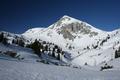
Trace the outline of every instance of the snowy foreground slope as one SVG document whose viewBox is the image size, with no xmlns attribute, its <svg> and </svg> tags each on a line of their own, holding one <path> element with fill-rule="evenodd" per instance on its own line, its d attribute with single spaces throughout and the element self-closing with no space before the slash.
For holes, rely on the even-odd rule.
<svg viewBox="0 0 120 80">
<path fill-rule="evenodd" d="M 100 65 L 96 66 L 91 66 L 87 65 L 83 66 L 80 68 L 76 68 L 65 66 L 57 66 L 50 64 L 51 65 L 40 63 L 42 62 L 35 62 L 40 58 L 34 54 L 33 53 L 31 49 L 20 47 L 21 46 L 7 45 L 7 46 L 0 43 L 0 51 L 4 51 L 3 52 L 10 50 L 15 51 L 22 56 L 19 57 L 24 57 L 24 59 L 23 60 L 19 60 L 15 58 L 11 58 L 10 56 L 7 56 L 0 54 L 0 80 L 119 80 L 120 76 L 120 58 L 116 59 L 113 60 L 108 62 L 109 65 L 113 65 L 114 67 L 112 69 L 108 69 L 103 71 L 100 71 L 101 66 L 105 65 L 104 64 L 104 63 Z"/>
<path fill-rule="evenodd" d="M 38 63 L 28 62 L 30 63 L 22 62 L 14 61 L 0 60 L 0 80 L 119 80 L 120 78 L 120 71 L 118 70 L 101 71 L 97 71 L 81 69 L 76 69 L 68 67 L 57 66 L 42 64 L 43 63 Z"/>
</svg>

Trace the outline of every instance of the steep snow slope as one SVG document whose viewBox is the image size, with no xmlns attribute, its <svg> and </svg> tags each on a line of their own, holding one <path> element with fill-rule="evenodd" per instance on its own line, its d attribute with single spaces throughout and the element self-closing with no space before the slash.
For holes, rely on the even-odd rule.
<svg viewBox="0 0 120 80">
<path fill-rule="evenodd" d="M 85 53 L 79 56 L 72 61 L 73 63 L 83 65 L 86 63 L 88 63 L 90 65 L 97 65 L 101 63 L 107 62 L 115 58 L 115 50 L 117 50 L 120 46 L 120 42 L 119 44 L 120 40 L 120 30 L 116 30 L 112 32 L 109 32 L 110 37 L 111 38 L 107 40 L 103 45 L 99 46 L 97 47 L 99 48 L 87 50 Z"/>
</svg>

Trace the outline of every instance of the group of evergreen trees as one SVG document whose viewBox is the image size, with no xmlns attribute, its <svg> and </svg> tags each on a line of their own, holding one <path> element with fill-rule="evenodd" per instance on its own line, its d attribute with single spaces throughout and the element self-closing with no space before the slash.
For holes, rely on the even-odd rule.
<svg viewBox="0 0 120 80">
<path fill-rule="evenodd" d="M 33 49 L 34 53 L 38 55 L 40 58 L 42 53 L 45 54 L 46 54 L 55 58 L 59 60 L 61 60 L 61 56 L 65 55 L 64 54 L 64 53 L 61 48 L 53 43 L 50 43 L 45 41 L 37 40 L 37 39 L 32 43 L 27 45 L 26 43 L 25 45 L 25 42 L 23 38 L 20 38 L 16 36 L 12 39 L 10 39 L 6 36 L 8 36 L 8 34 L 6 34 L 3 32 L 1 32 L 0 35 L 0 42 L 4 44 L 4 45 L 9 44 L 7 45 L 11 44 L 15 44 L 23 47 L 27 47 Z"/>
<path fill-rule="evenodd" d="M 23 47 L 25 46 L 25 44 L 23 40 L 24 39 L 17 38 L 19 39 L 13 39 L 12 42 L 14 44 L 16 44 Z"/>
<path fill-rule="evenodd" d="M 102 65 L 100 71 L 103 71 L 105 69 L 109 69 L 113 68 L 113 66 L 109 65 L 106 63 L 103 67 Z"/>
<path fill-rule="evenodd" d="M 7 43 L 7 38 L 5 37 L 3 31 L 0 35 L 0 42 L 2 42 L 5 46 Z"/>
<path fill-rule="evenodd" d="M 4 44 L 4 45 L 9 44 L 11 44 L 7 42 L 10 40 L 7 38 L 8 33 L 7 35 L 2 32 L 0 34 L 0 42 Z M 20 46 L 24 47 L 25 44 L 22 38 L 16 38 L 12 40 L 12 43 L 15 44 L 19 45 Z"/>
<path fill-rule="evenodd" d="M 40 42 L 40 41 L 36 39 L 34 42 L 26 46 L 27 47 L 33 49 L 34 53 L 38 55 L 40 58 L 41 56 L 41 54 L 46 54 L 55 58 L 59 60 L 61 60 L 61 56 L 64 54 L 61 48 L 60 49 L 57 45 L 50 43 L 45 42 L 47 41 Z M 52 48 L 51 46 L 52 44 Z"/>
<path fill-rule="evenodd" d="M 42 52 L 44 52 L 43 48 L 43 44 L 42 46 L 41 44 L 38 40 L 37 42 L 37 38 L 34 42 L 26 46 L 27 47 L 33 49 L 35 54 L 36 54 L 40 57 Z"/>
</svg>

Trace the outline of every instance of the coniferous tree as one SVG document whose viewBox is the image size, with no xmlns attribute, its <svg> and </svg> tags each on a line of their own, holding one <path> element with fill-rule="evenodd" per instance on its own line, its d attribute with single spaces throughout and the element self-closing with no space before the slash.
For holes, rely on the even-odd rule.
<svg viewBox="0 0 120 80">
<path fill-rule="evenodd" d="M 108 34 L 107 39 L 110 39 L 110 35 L 109 36 Z"/>
<path fill-rule="evenodd" d="M 18 45 L 24 47 L 25 44 L 23 40 L 20 39 L 18 42 Z"/>
<path fill-rule="evenodd" d="M 45 51 L 48 51 L 48 45 L 45 46 Z"/>
<path fill-rule="evenodd" d="M 12 41 L 13 45 L 15 42 L 14 38 Z"/>
<path fill-rule="evenodd" d="M 52 51 L 52 57 L 55 57 L 55 53 L 56 52 Z"/>
<path fill-rule="evenodd" d="M 53 52 L 55 52 L 55 48 L 53 48 Z"/>
<path fill-rule="evenodd" d="M 30 49 L 31 47 L 37 55 L 40 56 L 41 54 L 40 53 L 40 49 L 39 40 L 38 42 L 36 38 L 35 42 L 30 45 Z"/>
<path fill-rule="evenodd" d="M 85 64 L 86 65 L 88 65 L 86 61 Z"/>
<path fill-rule="evenodd" d="M 46 41 L 43 41 L 43 44 L 46 44 Z"/>
<path fill-rule="evenodd" d="M 2 42 L 4 37 L 4 34 L 2 32 L 0 35 L 0 42 Z"/>
<path fill-rule="evenodd" d="M 57 59 L 60 60 L 61 56 L 60 57 L 60 53 L 58 53 Z"/>
<path fill-rule="evenodd" d="M 115 58 L 118 58 L 117 49 L 115 52 Z"/>
<path fill-rule="evenodd" d="M 58 53 L 62 52 L 61 51 L 58 47 L 57 52 Z"/>
<path fill-rule="evenodd" d="M 88 49 L 90 49 L 88 45 L 87 48 Z"/>
<path fill-rule="evenodd" d="M 115 58 L 116 58 L 120 57 L 120 46 L 119 49 L 115 51 Z"/>
<path fill-rule="evenodd" d="M 57 49 L 58 49 L 58 46 L 57 45 L 53 46 Z"/>
<path fill-rule="evenodd" d="M 16 43 L 17 44 L 19 44 L 19 40 L 17 38 Z"/>
<path fill-rule="evenodd" d="M 4 45 L 9 44 L 7 42 L 7 38 L 3 38 L 2 42 Z"/>
<path fill-rule="evenodd" d="M 72 46 L 71 45 L 68 47 L 71 51 L 72 50 Z"/>
<path fill-rule="evenodd" d="M 65 52 L 63 51 L 61 53 L 63 56 Z"/>
</svg>

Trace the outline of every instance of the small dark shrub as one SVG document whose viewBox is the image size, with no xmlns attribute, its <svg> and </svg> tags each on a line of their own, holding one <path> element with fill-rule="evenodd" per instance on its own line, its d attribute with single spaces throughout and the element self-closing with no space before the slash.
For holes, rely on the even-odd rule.
<svg viewBox="0 0 120 80">
<path fill-rule="evenodd" d="M 101 70 L 99 71 L 103 71 L 105 69 L 110 69 L 114 67 L 112 66 L 111 66 L 106 63 L 104 66 L 101 66 Z"/>
<path fill-rule="evenodd" d="M 6 51 L 4 54 L 14 58 L 16 57 L 17 53 L 12 51 Z"/>
</svg>

